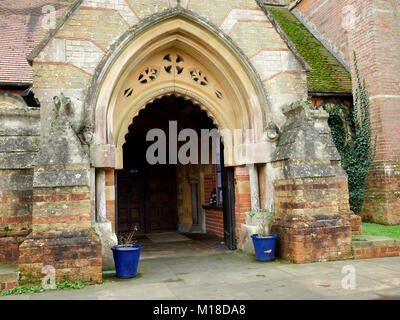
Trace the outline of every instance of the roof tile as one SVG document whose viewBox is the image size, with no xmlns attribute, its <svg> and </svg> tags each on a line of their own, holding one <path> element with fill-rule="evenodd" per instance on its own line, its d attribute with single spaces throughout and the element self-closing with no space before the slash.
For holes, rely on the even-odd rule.
<svg viewBox="0 0 400 320">
<path fill-rule="evenodd" d="M 55 8 L 57 17 L 61 17 L 71 2 L 70 0 L 14 0 L 12 1 L 0 1 L 0 83 L 32 83 L 33 79 L 32 69 L 26 59 L 27 56 L 38 42 L 39 42 L 47 31 L 42 25 L 42 20 L 44 16 L 41 9 L 48 4 Z"/>
</svg>

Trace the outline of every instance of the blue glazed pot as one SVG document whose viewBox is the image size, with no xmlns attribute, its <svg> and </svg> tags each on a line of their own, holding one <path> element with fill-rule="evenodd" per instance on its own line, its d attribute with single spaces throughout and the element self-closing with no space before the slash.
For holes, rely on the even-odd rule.
<svg viewBox="0 0 400 320">
<path fill-rule="evenodd" d="M 258 261 L 265 262 L 273 261 L 275 258 L 275 248 L 277 235 L 273 234 L 266 236 L 260 236 L 257 234 L 255 234 L 251 236 L 251 237 L 253 241 L 253 246 L 254 244 L 256 258 Z"/>
<path fill-rule="evenodd" d="M 126 245 L 118 245 L 111 248 L 113 252 L 114 259 L 116 270 L 116 274 L 118 278 L 127 279 L 136 277 L 140 255 L 142 247 L 141 245 L 133 244 Z"/>
</svg>

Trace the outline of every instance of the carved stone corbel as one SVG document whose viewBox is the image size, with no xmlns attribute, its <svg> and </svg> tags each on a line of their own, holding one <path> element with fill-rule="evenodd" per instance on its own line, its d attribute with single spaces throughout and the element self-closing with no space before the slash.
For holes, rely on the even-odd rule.
<svg viewBox="0 0 400 320">
<path fill-rule="evenodd" d="M 279 128 L 274 122 L 270 121 L 265 129 L 265 131 L 266 137 L 269 141 L 274 142 L 278 140 L 280 132 Z"/>
</svg>

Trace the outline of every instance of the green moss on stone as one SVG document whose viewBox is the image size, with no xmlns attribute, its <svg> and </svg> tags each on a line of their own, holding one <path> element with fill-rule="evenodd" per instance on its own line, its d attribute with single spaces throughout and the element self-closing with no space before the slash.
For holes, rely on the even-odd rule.
<svg viewBox="0 0 400 320">
<path fill-rule="evenodd" d="M 347 71 L 337 60 L 307 29 L 287 8 L 281 8 L 269 7 L 268 10 L 274 17 L 280 25 L 282 29 L 294 44 L 299 52 L 312 69 L 308 74 L 308 84 L 309 90 L 322 92 L 326 91 L 352 92 L 352 84 L 350 75 Z"/>
</svg>

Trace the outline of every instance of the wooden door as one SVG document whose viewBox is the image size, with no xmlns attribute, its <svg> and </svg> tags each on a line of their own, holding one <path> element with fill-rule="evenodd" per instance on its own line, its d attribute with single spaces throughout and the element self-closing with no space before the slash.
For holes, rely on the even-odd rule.
<svg viewBox="0 0 400 320">
<path fill-rule="evenodd" d="M 133 168 L 118 171 L 118 183 L 117 187 L 118 199 L 118 231 L 121 232 L 132 230 L 135 225 L 139 226 L 140 233 L 149 233 L 171 231 L 177 230 L 178 219 L 177 208 L 176 171 L 174 165 L 154 165 L 139 169 Z"/>
<path fill-rule="evenodd" d="M 147 167 L 147 171 L 146 180 L 147 181 L 145 210 L 146 231 L 148 233 L 171 231 L 177 230 L 178 217 L 177 212 L 177 201 L 176 178 L 176 168 L 172 165 L 154 165 Z"/>
<path fill-rule="evenodd" d="M 145 227 L 144 219 L 145 211 L 144 203 L 145 195 L 145 178 L 142 171 L 134 168 L 131 168 L 123 170 L 117 172 L 118 177 L 117 179 L 118 183 L 117 188 L 118 200 L 118 215 L 117 219 L 118 223 L 118 232 L 125 232 L 133 230 L 135 225 L 139 226 L 140 233 L 145 233 Z"/>
</svg>

